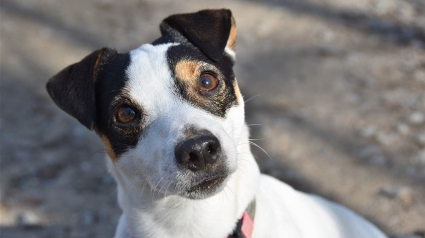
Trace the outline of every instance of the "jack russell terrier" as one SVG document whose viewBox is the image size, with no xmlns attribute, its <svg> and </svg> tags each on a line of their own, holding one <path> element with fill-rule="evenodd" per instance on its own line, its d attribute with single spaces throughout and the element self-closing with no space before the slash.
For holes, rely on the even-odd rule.
<svg viewBox="0 0 425 238">
<path fill-rule="evenodd" d="M 51 78 L 47 84 L 47 91 L 58 106 L 100 137 L 108 156 L 108 168 L 118 184 L 118 202 L 123 212 L 117 227 L 115 238 L 204 238 L 247 237 L 260 238 L 274 237 L 291 238 L 385 238 L 384 234 L 372 224 L 348 209 L 318 196 L 302 193 L 271 177 L 261 174 L 250 150 L 249 135 L 244 119 L 244 102 L 234 74 L 236 26 L 230 10 L 220 9 L 168 16 L 160 25 L 162 36 L 150 44 L 145 44 L 127 53 L 118 53 L 112 48 L 103 48 L 95 51 L 77 63 L 69 66 Z"/>
</svg>

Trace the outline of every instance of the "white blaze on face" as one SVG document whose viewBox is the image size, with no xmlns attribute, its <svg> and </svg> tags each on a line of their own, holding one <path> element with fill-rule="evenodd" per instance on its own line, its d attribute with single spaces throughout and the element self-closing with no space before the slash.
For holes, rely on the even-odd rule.
<svg viewBox="0 0 425 238">
<path fill-rule="evenodd" d="M 219 139 L 229 172 L 235 172 L 237 165 L 237 145 L 244 121 L 244 110 L 242 104 L 229 109 L 225 118 L 218 117 L 202 109 L 195 107 L 185 100 L 176 92 L 174 80 L 167 58 L 167 50 L 176 43 L 169 43 L 155 46 L 146 44 L 130 52 L 131 62 L 126 72 L 128 79 L 125 89 L 130 100 L 138 104 L 143 109 L 142 113 L 143 133 L 136 147 L 130 149 L 116 162 L 116 166 L 122 169 L 135 184 L 141 184 L 146 180 L 152 188 L 170 190 L 166 192 L 173 192 L 174 185 L 180 180 L 184 180 L 185 174 L 178 168 L 174 153 L 176 144 L 184 138 L 184 130 L 190 126 L 200 130 L 208 130 Z"/>
</svg>

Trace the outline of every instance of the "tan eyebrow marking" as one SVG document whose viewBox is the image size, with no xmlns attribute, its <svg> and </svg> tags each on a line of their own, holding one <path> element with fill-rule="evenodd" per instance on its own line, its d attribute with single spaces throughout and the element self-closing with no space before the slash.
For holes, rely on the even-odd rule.
<svg viewBox="0 0 425 238">
<path fill-rule="evenodd" d="M 178 62 L 176 66 L 175 67 L 175 74 L 178 80 L 182 81 L 191 86 L 196 86 L 197 80 L 196 80 L 198 76 L 199 72 L 200 65 L 197 62 L 188 60 L 183 60 L 179 62 Z"/>
<path fill-rule="evenodd" d="M 186 98 L 193 102 L 200 104 L 206 105 L 209 100 L 199 94 L 198 89 L 198 79 L 200 75 L 202 68 L 202 62 L 191 60 L 182 60 L 176 64 L 175 69 L 175 73 L 177 80 L 183 83 L 186 87 Z M 216 100 L 220 100 L 218 97 Z"/>
<path fill-rule="evenodd" d="M 237 103 L 241 104 L 243 99 L 236 84 L 233 85 L 234 90 L 229 90 L 223 78 L 220 80 L 223 80 L 213 97 L 207 97 L 201 94 L 198 89 L 198 84 L 199 78 L 201 74 L 205 69 L 209 69 L 213 68 L 215 70 L 210 70 L 213 71 L 218 72 L 214 65 L 208 65 L 210 64 L 200 61 L 184 59 L 177 62 L 174 68 L 174 73 L 182 94 L 180 95 L 184 98 L 193 103 L 197 106 L 207 110 L 211 112 L 211 110 L 217 110 L 217 107 L 223 107 L 227 101 L 228 97 L 230 97 L 229 93 L 232 91 L 237 95 L 234 95 Z M 232 87 L 232 85 L 228 86 Z"/>
</svg>

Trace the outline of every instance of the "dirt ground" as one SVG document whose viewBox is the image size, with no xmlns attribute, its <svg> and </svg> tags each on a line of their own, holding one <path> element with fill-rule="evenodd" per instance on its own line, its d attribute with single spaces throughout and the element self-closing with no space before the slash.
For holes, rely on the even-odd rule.
<svg viewBox="0 0 425 238">
<path fill-rule="evenodd" d="M 44 87 L 47 79 L 63 68 L 102 46 L 110 46 L 125 52 L 159 37 L 159 22 L 172 13 L 189 12 L 207 8 L 230 8 L 235 16 L 238 29 L 236 74 L 246 100 L 247 121 L 251 128 L 252 138 L 267 151 L 271 158 L 254 146 L 253 149 L 263 172 L 271 174 L 301 190 L 318 194 L 345 205 L 371 220 L 391 236 L 404 236 L 425 230 L 425 0 L 302 0 L 198 1 L 146 0 L 142 1 L 82 0 L 2 0 L 0 6 L 1 22 L 1 115 L 0 119 L 1 139 L 0 236 L 13 238 L 50 237 L 112 237 L 120 212 L 117 205 L 115 183 L 106 170 L 104 160 L 105 154 L 98 138 L 72 118 L 57 108 L 49 98 Z"/>
</svg>

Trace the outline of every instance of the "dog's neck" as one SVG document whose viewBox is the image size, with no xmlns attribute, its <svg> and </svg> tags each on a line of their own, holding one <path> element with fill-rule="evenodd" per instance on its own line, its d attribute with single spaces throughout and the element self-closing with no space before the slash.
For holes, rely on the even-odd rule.
<svg viewBox="0 0 425 238">
<path fill-rule="evenodd" d="M 245 126 L 239 141 L 238 150 L 238 168 L 236 172 L 232 174 L 224 190 L 210 198 L 202 200 L 193 200 L 174 195 L 168 195 L 162 194 L 147 187 L 140 189 L 129 183 L 128 179 L 121 173 L 109 162 L 109 167 L 118 184 L 118 201 L 120 206 L 123 211 L 127 231 L 131 236 L 136 238 L 141 237 L 225 237 L 232 232 L 240 215 L 241 215 L 252 200 L 257 189 L 260 174 L 258 166 L 251 153 L 248 140 L 249 136 L 247 127 Z"/>
</svg>

